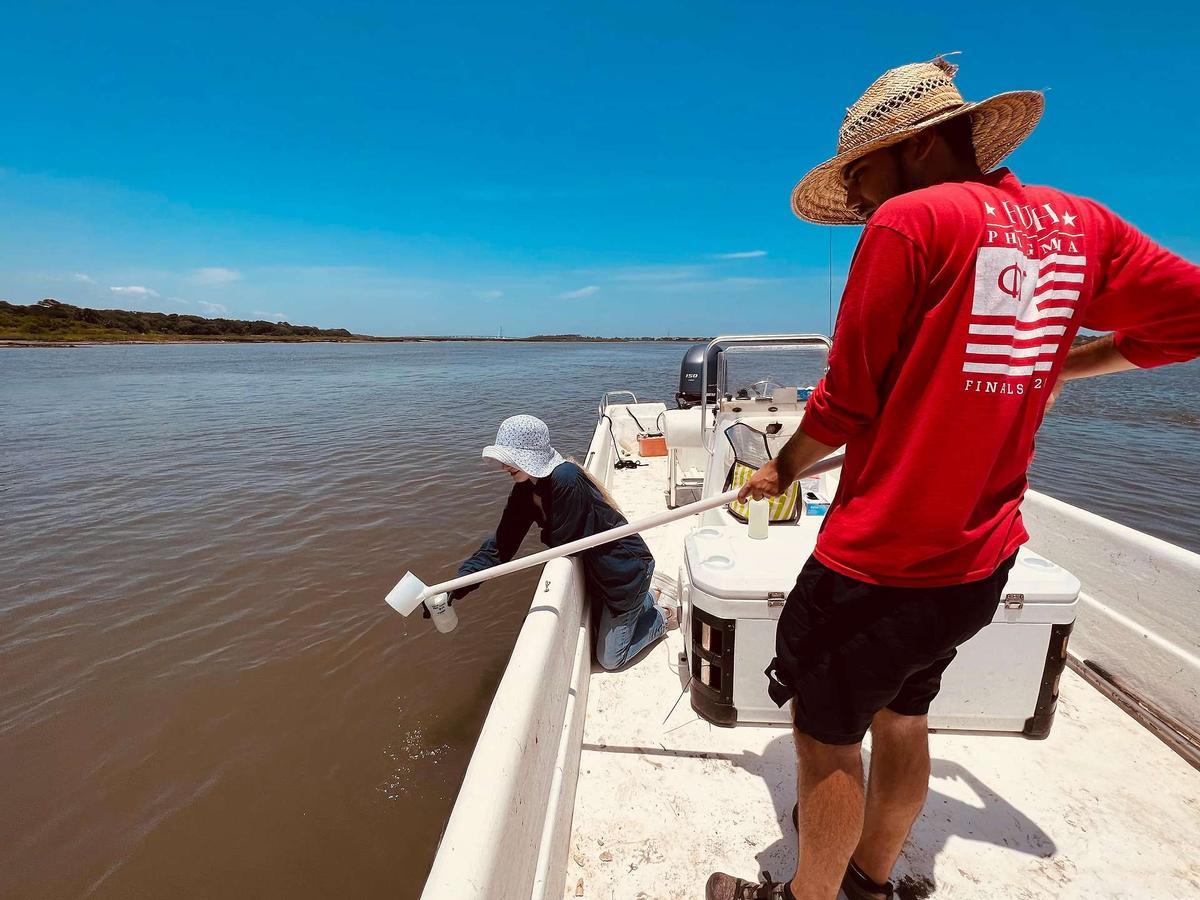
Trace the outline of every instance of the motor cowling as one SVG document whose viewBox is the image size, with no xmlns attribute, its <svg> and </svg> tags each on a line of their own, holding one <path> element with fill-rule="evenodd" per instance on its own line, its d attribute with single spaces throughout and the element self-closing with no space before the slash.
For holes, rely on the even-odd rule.
<svg viewBox="0 0 1200 900">
<path fill-rule="evenodd" d="M 700 403 L 700 395 L 705 362 L 705 356 L 708 343 L 693 344 L 687 351 L 681 364 L 679 388 L 675 396 L 677 407 L 684 409 L 690 408 Z M 725 346 L 718 344 L 707 355 L 707 364 L 708 368 L 707 381 L 708 402 L 715 402 L 716 392 L 717 358 Z"/>
</svg>

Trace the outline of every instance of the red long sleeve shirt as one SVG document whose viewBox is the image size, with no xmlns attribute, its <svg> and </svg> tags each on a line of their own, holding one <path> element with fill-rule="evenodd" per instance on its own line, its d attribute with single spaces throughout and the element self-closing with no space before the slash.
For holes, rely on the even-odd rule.
<svg viewBox="0 0 1200 900">
<path fill-rule="evenodd" d="M 1098 203 L 1045 187 L 1023 185 L 1005 168 L 975 182 L 948 183 L 901 195 L 881 205 L 866 225 L 852 263 L 836 325 L 828 371 L 809 400 L 801 427 L 818 442 L 847 448 L 840 484 L 814 553 L 828 567 L 859 580 L 892 586 L 943 586 L 985 578 L 1027 539 L 1019 510 L 1047 398 L 1079 326 L 1114 332 L 1117 350 L 1140 368 L 1187 360 L 1200 355 L 1200 268 L 1160 247 Z"/>
</svg>

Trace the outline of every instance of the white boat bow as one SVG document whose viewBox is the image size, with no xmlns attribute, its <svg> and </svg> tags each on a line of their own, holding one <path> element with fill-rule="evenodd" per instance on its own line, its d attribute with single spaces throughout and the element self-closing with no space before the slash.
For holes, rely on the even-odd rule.
<svg viewBox="0 0 1200 900">
<path fill-rule="evenodd" d="M 698 900 L 710 872 L 790 874 L 795 863 L 795 759 L 788 727 L 754 720 L 722 728 L 695 711 L 692 616 L 627 669 L 610 674 L 593 666 L 580 564 L 560 559 L 546 565 L 480 736 L 422 895 L 425 900 L 560 898 Z M 1037 742 L 977 733 L 934 733 L 931 794 L 895 872 L 902 897 L 1200 897 L 1200 772 L 1185 759 L 1200 712 L 1196 609 L 1200 556 L 1032 491 L 1023 508 L 1032 535 L 1030 559 L 1050 559 L 1082 582 L 1083 597 L 1070 647 L 1076 664 L 1035 698 L 1041 709 L 1058 693 L 1050 736 Z M 611 403 L 607 394 L 586 460 L 587 469 L 606 484 L 629 520 L 661 512 L 683 492 L 718 493 L 728 461 L 716 458 L 712 417 L 685 420 L 659 403 Z M 720 510 L 646 533 L 660 574 L 684 573 L 686 540 L 699 525 L 718 530 L 734 520 Z M 640 421 L 664 422 L 670 456 L 645 458 L 645 467 L 614 469 L 616 459 L 638 446 L 627 409 Z M 1027 686 L 994 701 L 1007 712 L 973 721 L 954 706 L 942 724 L 1019 731 L 1025 720 L 1011 705 L 1029 702 Z M 1020 681 L 1024 657 L 1046 656 L 1048 624 L 1013 644 L 995 666 Z M 786 417 L 792 410 L 769 398 L 739 405 L 738 419 Z M 949 705 L 957 704 L 951 683 L 972 684 L 967 652 L 946 675 Z M 786 540 L 800 546 L 815 539 L 816 523 L 800 521 Z M 1083 661 L 1095 660 L 1112 675 L 1106 680 Z M 710 412 L 732 417 L 732 402 Z M 797 572 L 806 554 L 800 551 L 789 563 Z M 786 530 L 772 527 L 768 545 Z"/>
</svg>

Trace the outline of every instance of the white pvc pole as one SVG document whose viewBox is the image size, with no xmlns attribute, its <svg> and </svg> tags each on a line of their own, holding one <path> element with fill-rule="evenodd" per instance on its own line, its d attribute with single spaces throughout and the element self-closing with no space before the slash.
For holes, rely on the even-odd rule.
<svg viewBox="0 0 1200 900">
<path fill-rule="evenodd" d="M 553 560 L 698 514 L 736 500 L 739 490 L 734 489 L 715 496 L 653 515 L 625 525 L 477 572 L 428 587 L 422 593 L 423 599 L 500 577 Z M 800 474 L 797 479 L 817 475 L 840 467 L 844 459 L 844 453 L 820 461 Z"/>
</svg>

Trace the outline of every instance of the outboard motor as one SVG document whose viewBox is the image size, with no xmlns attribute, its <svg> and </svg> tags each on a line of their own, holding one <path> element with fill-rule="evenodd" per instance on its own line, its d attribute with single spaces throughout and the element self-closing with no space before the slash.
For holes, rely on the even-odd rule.
<svg viewBox="0 0 1200 900">
<path fill-rule="evenodd" d="M 708 342 L 692 345 L 686 353 L 681 365 L 679 389 L 675 396 L 677 408 L 688 409 L 700 403 L 700 395 L 705 352 Z M 708 369 L 707 380 L 708 402 L 713 403 L 716 399 L 717 358 L 725 346 L 718 343 L 709 354 L 707 362 Z"/>
</svg>

